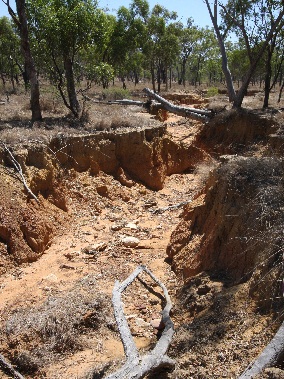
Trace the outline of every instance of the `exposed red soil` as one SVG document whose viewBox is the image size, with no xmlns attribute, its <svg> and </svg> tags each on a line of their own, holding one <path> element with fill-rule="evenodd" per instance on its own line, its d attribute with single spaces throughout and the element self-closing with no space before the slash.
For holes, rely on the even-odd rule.
<svg viewBox="0 0 284 379">
<path fill-rule="evenodd" d="M 247 227 L 258 208 L 251 209 L 259 187 L 254 183 L 250 183 L 249 168 L 244 174 L 242 158 L 234 160 L 230 157 L 219 158 L 220 154 L 242 154 L 257 159 L 271 151 L 271 144 L 281 137 L 280 124 L 271 118 L 267 121 L 257 115 L 228 113 L 206 125 L 178 117 L 169 117 L 164 125 L 138 130 L 128 130 L 71 136 L 60 132 L 47 143 L 34 143 L 23 146 L 16 143 L 8 145 L 22 166 L 30 188 L 39 198 L 39 203 L 27 196 L 3 149 L 1 154 L 0 227 L 1 276 L 0 281 L 0 321 L 3 332 L 0 339 L 1 351 L 28 378 L 91 378 L 93 370 L 100 371 L 114 370 L 123 361 L 123 350 L 112 313 L 111 294 L 115 279 L 123 280 L 140 264 L 146 264 L 167 287 L 174 303 L 172 317 L 177 331 L 168 354 L 177 361 L 174 373 L 159 372 L 154 378 L 234 378 L 255 358 L 272 336 L 281 318 L 275 320 L 275 306 L 270 301 L 261 303 L 252 288 L 264 272 L 256 269 L 253 276 L 248 272 L 256 267 L 257 250 L 265 247 L 265 241 L 256 248 L 250 245 L 245 256 L 238 253 L 244 250 L 244 242 L 237 237 L 246 237 Z M 152 291 L 136 279 L 124 296 L 125 309 L 132 333 L 139 348 L 147 350 L 157 341 L 157 330 L 151 321 L 159 319 L 162 305 L 160 291 L 146 276 L 142 277 Z M 126 236 L 136 237 L 140 242 L 134 247 L 126 247 L 123 241 Z M 284 272 L 273 270 L 274 280 Z M 172 266 L 168 263 L 166 251 L 172 260 Z M 280 378 L 282 374 L 279 369 L 275 377 Z M 264 280 L 264 287 L 272 281 Z M 51 304 L 58 304 L 55 312 Z M 68 329 L 64 320 L 73 327 Z M 142 119 L 149 116 L 138 114 Z M 256 232 L 263 231 L 256 226 Z"/>
</svg>

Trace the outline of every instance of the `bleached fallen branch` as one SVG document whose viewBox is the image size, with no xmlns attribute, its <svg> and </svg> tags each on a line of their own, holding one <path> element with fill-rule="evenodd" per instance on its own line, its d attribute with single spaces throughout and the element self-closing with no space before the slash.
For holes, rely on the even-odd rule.
<svg viewBox="0 0 284 379">
<path fill-rule="evenodd" d="M 148 373 L 155 369 L 164 367 L 169 368 L 173 368 L 175 364 L 174 360 L 170 359 L 166 354 L 170 344 L 174 331 L 174 327 L 169 314 L 172 306 L 170 298 L 167 290 L 163 283 L 158 280 L 147 267 L 141 265 L 124 281 L 121 283 L 116 281 L 113 291 L 113 297 L 112 299 L 114 310 L 116 320 L 127 360 L 123 366 L 114 373 L 108 375 L 106 379 L 137 379 L 142 378 Z M 145 272 L 162 288 L 166 302 L 166 305 L 162 312 L 162 321 L 165 326 L 161 336 L 153 350 L 144 356 L 140 356 L 131 333 L 125 316 L 123 310 L 123 305 L 121 299 L 121 294 L 134 280 L 143 271 Z"/>
<path fill-rule="evenodd" d="M 132 100 L 127 99 L 113 100 L 109 101 L 99 100 L 93 99 L 88 96 L 83 94 L 84 99 L 98 104 L 115 105 L 113 104 L 122 105 L 132 105 L 141 106 L 145 106 L 146 103 L 145 102 Z"/>
<path fill-rule="evenodd" d="M 171 103 L 153 91 L 148 88 L 144 88 L 143 91 L 144 92 L 151 98 L 153 98 L 159 102 L 162 106 L 165 109 L 172 113 L 183 116 L 184 117 L 189 117 L 201 119 L 208 119 L 214 116 L 214 113 L 210 110 L 204 110 L 186 107 L 176 106 Z"/>
<path fill-rule="evenodd" d="M 24 379 L 24 378 L 20 373 L 15 370 L 11 364 L 7 362 L 5 358 L 0 354 L 0 366 L 2 370 L 8 374 L 13 376 L 14 379 Z"/>
<path fill-rule="evenodd" d="M 255 361 L 247 367 L 245 371 L 241 375 L 238 379 L 250 379 L 259 374 L 267 367 L 272 367 L 277 364 L 278 360 L 284 353 L 284 321 L 271 341 L 266 347 Z"/>
<path fill-rule="evenodd" d="M 20 165 L 15 158 L 7 146 L 3 143 L 3 145 L 5 149 L 8 153 L 13 165 L 20 176 L 20 178 L 25 188 L 30 195 L 39 203 L 39 201 L 35 194 L 31 191 L 27 184 Z"/>
</svg>

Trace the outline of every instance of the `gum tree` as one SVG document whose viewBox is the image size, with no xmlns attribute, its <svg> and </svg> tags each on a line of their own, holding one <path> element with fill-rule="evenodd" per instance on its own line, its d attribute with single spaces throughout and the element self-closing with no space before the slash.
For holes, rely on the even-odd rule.
<svg viewBox="0 0 284 379">
<path fill-rule="evenodd" d="M 65 104 L 75 117 L 80 117 L 81 107 L 77 97 L 75 82 L 75 73 L 76 57 L 80 50 L 87 49 L 90 44 L 95 43 L 96 37 L 104 27 L 101 24 L 101 16 L 103 12 L 97 9 L 97 2 L 89 0 L 28 0 L 29 19 L 32 27 L 34 44 L 41 60 L 49 70 L 51 77 L 57 82 L 57 86 Z"/>
<path fill-rule="evenodd" d="M 16 14 L 10 5 L 9 0 L 6 1 L 2 0 L 2 1 L 8 8 L 9 13 L 13 20 L 19 31 L 21 43 L 21 49 L 24 59 L 24 67 L 25 81 L 30 81 L 31 96 L 30 105 L 31 103 L 32 117 L 32 121 L 38 121 L 42 120 L 42 117 L 40 105 L 40 95 L 39 84 L 35 65 L 31 49 L 30 42 L 30 36 L 27 19 L 26 8 L 26 0 L 16 0 Z"/>
<path fill-rule="evenodd" d="M 0 74 L 4 89 L 5 87 L 7 77 L 10 78 L 11 83 L 14 91 L 15 91 L 15 77 L 18 82 L 17 76 L 19 72 L 18 67 L 22 70 L 22 59 L 20 51 L 20 40 L 17 34 L 14 29 L 13 22 L 8 18 L 4 16 L 0 18 L 0 48 L 1 52 L 0 61 Z"/>
<path fill-rule="evenodd" d="M 222 58 L 222 67 L 226 82 L 230 101 L 232 102 L 234 107 L 240 108 L 249 85 L 250 81 L 270 42 L 279 31 L 283 25 L 284 9 L 284 5 L 283 1 L 276 1 L 264 0 L 260 1 L 252 0 L 229 0 L 225 5 L 215 0 L 212 8 L 208 0 L 205 0 L 218 42 Z M 225 40 L 229 30 L 234 30 L 244 42 L 247 55 L 249 59 L 249 66 L 244 76 L 241 86 L 237 93 L 235 90 L 231 73 L 228 64 L 227 52 L 225 45 Z M 268 4 L 273 7 L 273 22 L 266 26 L 265 33 L 260 33 L 258 26 L 264 27 L 260 20 L 263 16 L 262 8 L 264 4 Z M 219 24 L 218 19 L 218 6 L 222 11 L 223 25 Z"/>
</svg>

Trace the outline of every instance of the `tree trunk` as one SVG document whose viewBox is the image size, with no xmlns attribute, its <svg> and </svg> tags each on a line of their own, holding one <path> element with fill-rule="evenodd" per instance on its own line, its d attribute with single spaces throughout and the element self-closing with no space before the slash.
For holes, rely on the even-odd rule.
<svg viewBox="0 0 284 379">
<path fill-rule="evenodd" d="M 73 63 L 70 57 L 68 56 L 64 56 L 64 67 L 67 85 L 67 90 L 69 102 L 70 109 L 74 116 L 78 118 L 80 115 L 80 111 L 81 111 L 79 102 L 78 101 L 76 92 L 74 76 L 73 67 Z"/>
<path fill-rule="evenodd" d="M 250 66 L 243 83 L 240 89 L 237 94 L 235 92 L 232 77 L 228 65 L 226 50 L 224 43 L 217 21 L 217 11 L 218 1 L 214 0 L 214 15 L 210 5 L 209 0 L 205 0 L 208 10 L 218 41 L 221 53 L 222 59 L 222 66 L 223 72 L 225 77 L 230 101 L 233 101 L 233 106 L 240 109 L 244 97 L 251 79 L 259 62 L 263 55 L 269 43 L 273 37 L 275 37 L 281 28 L 281 24 L 284 14 L 284 10 L 281 10 L 277 18 L 272 25 L 270 30 L 263 44 L 256 57 L 252 58 L 250 54 L 250 47 L 247 43 L 247 50 L 250 60 Z"/>
<path fill-rule="evenodd" d="M 165 83 L 166 85 L 165 90 L 168 91 L 168 70 L 166 65 L 165 72 Z"/>
<path fill-rule="evenodd" d="M 225 77 L 228 93 L 230 103 L 234 100 L 236 95 L 232 79 L 231 73 L 228 66 L 228 61 L 227 57 L 226 50 L 223 39 L 221 35 L 220 30 L 217 23 L 217 1 L 215 0 L 214 3 L 214 16 L 213 14 L 208 0 L 205 0 L 209 13 L 217 38 L 222 58 L 222 69 Z"/>
<path fill-rule="evenodd" d="M 3 73 L 1 73 L 1 78 L 3 85 L 4 91 L 5 89 L 5 87 L 6 83 L 5 78 Z"/>
<path fill-rule="evenodd" d="M 39 84 L 36 71 L 35 66 L 30 47 L 27 20 L 25 6 L 25 0 L 16 0 L 16 5 L 18 16 L 18 22 L 17 24 L 19 28 L 21 40 L 21 47 L 25 62 L 25 68 L 28 78 L 30 82 L 31 92 L 31 99 L 30 101 L 32 113 L 32 121 L 41 121 L 42 117 L 39 98 L 40 98 Z"/>
<path fill-rule="evenodd" d="M 268 108 L 269 104 L 270 87 L 271 79 L 271 75 L 272 71 L 271 65 L 272 53 L 270 47 L 268 47 L 268 51 L 267 58 L 266 67 L 265 80 L 264 97 L 263 108 Z"/>
<path fill-rule="evenodd" d="M 157 73 L 157 77 L 158 89 L 158 93 L 160 93 L 161 87 L 161 69 L 160 64 L 158 64 Z"/>
<path fill-rule="evenodd" d="M 155 81 L 155 77 L 154 66 L 152 62 L 151 65 L 151 73 L 152 87 L 154 92 L 156 92 Z"/>
<path fill-rule="evenodd" d="M 269 97 L 271 89 L 270 83 L 271 85 L 272 70 L 272 66 L 271 61 L 272 63 L 272 58 L 276 42 L 276 35 L 272 38 L 271 44 L 268 44 L 267 49 L 267 55 L 266 68 L 265 79 L 265 83 L 264 94 L 265 92 L 264 99 L 263 108 L 268 108 L 269 104 Z"/>
</svg>

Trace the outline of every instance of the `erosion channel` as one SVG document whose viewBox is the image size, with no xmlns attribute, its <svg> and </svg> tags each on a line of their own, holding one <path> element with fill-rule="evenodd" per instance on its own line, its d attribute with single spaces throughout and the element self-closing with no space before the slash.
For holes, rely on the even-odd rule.
<svg viewBox="0 0 284 379">
<path fill-rule="evenodd" d="M 125 358 L 113 313 L 111 297 L 115 280 L 124 281 L 139 264 L 146 265 L 166 286 L 173 302 L 172 317 L 176 331 L 168 353 L 177 363 L 173 372 L 161 371 L 149 374 L 148 378 L 237 378 L 259 354 L 275 334 L 283 318 L 283 300 L 281 290 L 283 274 L 283 201 L 282 124 L 270 115 L 265 116 L 252 112 L 225 111 L 208 123 L 176 117 L 163 123 L 150 119 L 135 127 L 121 125 L 116 130 L 92 131 L 70 129 L 54 130 L 50 134 L 35 125 L 26 140 L 11 137 L 16 130 L 5 132 L 0 153 L 1 195 L 0 212 L 0 319 L 1 325 L 0 352 L 25 378 L 102 378 L 119 367 Z M 154 347 L 163 327 L 160 313 L 164 303 L 161 289 L 145 273 L 128 287 L 123 296 L 124 310 L 137 346 L 143 353 Z M 30 190 L 38 197 L 38 202 L 27 193 L 11 161 L 8 150 L 20 165 Z M 280 360 L 275 367 L 267 369 L 262 378 L 283 378 L 283 364 Z M 0 377 L 6 379 L 10 375 L 1 372 Z M 142 119 L 148 116 L 136 113 Z"/>
</svg>

